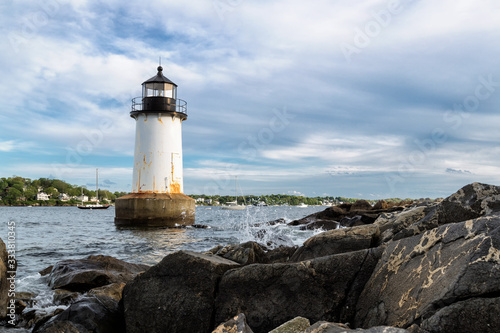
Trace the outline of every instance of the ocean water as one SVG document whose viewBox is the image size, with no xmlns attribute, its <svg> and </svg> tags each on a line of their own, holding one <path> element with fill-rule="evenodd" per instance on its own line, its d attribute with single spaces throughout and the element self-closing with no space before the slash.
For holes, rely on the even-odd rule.
<svg viewBox="0 0 500 333">
<path fill-rule="evenodd" d="M 318 206 L 303 207 L 283 206 L 255 207 L 251 206 L 244 210 L 223 210 L 218 207 L 196 207 L 196 223 L 210 226 L 206 229 L 195 228 L 175 229 L 160 228 L 151 229 L 117 228 L 114 224 L 114 207 L 104 210 L 81 210 L 74 207 L 0 207 L 0 236 L 6 244 L 10 225 L 15 224 L 15 235 L 16 257 L 18 264 L 16 283 L 16 292 L 30 292 L 36 295 L 34 308 L 42 308 L 51 306 L 53 292 L 47 285 L 47 277 L 40 277 L 39 271 L 61 260 L 85 258 L 90 255 L 109 255 L 132 263 L 156 264 L 165 256 L 178 250 L 206 251 L 220 244 L 224 245 L 252 240 L 263 242 L 272 241 L 277 245 L 301 245 L 306 239 L 321 231 L 302 231 L 298 228 L 282 224 L 273 226 L 254 226 L 259 223 L 271 221 L 280 218 L 291 221 L 325 209 Z"/>
</svg>

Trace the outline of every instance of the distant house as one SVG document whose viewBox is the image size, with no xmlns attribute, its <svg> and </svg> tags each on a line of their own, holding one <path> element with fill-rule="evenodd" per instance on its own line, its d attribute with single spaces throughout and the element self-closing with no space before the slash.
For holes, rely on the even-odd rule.
<svg viewBox="0 0 500 333">
<path fill-rule="evenodd" d="M 47 201 L 50 199 L 49 195 L 44 192 L 39 192 L 38 194 L 37 192 L 36 200 Z"/>
<path fill-rule="evenodd" d="M 81 196 L 76 197 L 77 200 L 81 202 L 85 202 L 89 201 L 89 200 L 88 196 L 84 195 L 79 195 Z"/>
<path fill-rule="evenodd" d="M 59 195 L 58 199 L 62 201 L 68 201 L 72 198 L 68 195 L 69 194 L 63 193 Z"/>
<path fill-rule="evenodd" d="M 204 198 L 199 198 L 195 199 L 196 204 L 197 203 L 202 202 L 204 202 Z"/>
</svg>

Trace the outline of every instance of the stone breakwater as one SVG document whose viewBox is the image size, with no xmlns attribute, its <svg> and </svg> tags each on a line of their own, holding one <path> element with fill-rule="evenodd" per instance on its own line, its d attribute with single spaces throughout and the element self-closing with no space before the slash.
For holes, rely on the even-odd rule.
<svg viewBox="0 0 500 333">
<path fill-rule="evenodd" d="M 56 290 L 54 304 L 68 304 L 67 308 L 42 313 L 32 310 L 27 312 L 22 310 L 29 297 L 17 300 L 18 326 L 29 328 L 34 332 L 256 332 L 404 332 L 423 333 L 446 332 L 498 332 L 500 325 L 500 187 L 473 182 L 440 202 L 426 201 L 393 208 L 382 202 L 373 207 L 362 201 L 353 204 L 333 207 L 290 223 L 307 228 L 321 227 L 328 230 L 309 239 L 301 246 L 271 248 L 254 242 L 219 246 L 205 253 L 181 251 L 169 255 L 152 267 L 127 263 L 110 257 L 92 256 L 85 259 L 61 261 L 45 271 L 49 285 Z M 346 228 L 335 229 L 338 224 Z M 285 223 L 279 220 L 268 223 Z"/>
</svg>

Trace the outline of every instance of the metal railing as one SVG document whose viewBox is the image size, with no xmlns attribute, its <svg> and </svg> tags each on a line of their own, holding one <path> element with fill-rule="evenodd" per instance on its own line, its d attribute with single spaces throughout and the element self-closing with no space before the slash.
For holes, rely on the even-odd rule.
<svg viewBox="0 0 500 333">
<path fill-rule="evenodd" d="M 172 107 L 175 106 L 175 112 L 183 113 L 187 115 L 187 102 L 181 99 L 177 99 L 175 100 L 175 104 L 171 103 L 165 98 L 163 103 L 159 103 L 164 105 L 161 106 L 163 106 L 162 110 L 173 112 Z M 134 112 L 143 111 L 143 99 L 142 97 L 137 97 L 132 99 L 132 104 L 131 111 Z M 151 110 L 151 112 L 156 112 L 159 110 Z M 144 110 L 146 112 L 149 110 Z M 170 101 L 173 99 L 169 99 Z"/>
</svg>

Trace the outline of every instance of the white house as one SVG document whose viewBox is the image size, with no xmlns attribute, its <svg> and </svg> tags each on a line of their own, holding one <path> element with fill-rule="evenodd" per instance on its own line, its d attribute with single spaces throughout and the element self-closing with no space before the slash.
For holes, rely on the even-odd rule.
<svg viewBox="0 0 500 333">
<path fill-rule="evenodd" d="M 81 202 L 85 202 L 89 201 L 89 200 L 88 196 L 84 195 L 79 195 L 81 196 L 76 197 L 77 200 Z"/>
<path fill-rule="evenodd" d="M 62 201 L 68 201 L 72 198 L 68 195 L 69 194 L 63 193 L 59 195 L 58 199 Z"/>
<path fill-rule="evenodd" d="M 39 192 L 38 194 L 37 192 L 36 200 L 48 201 L 50 199 L 49 195 L 43 192 Z"/>
</svg>

